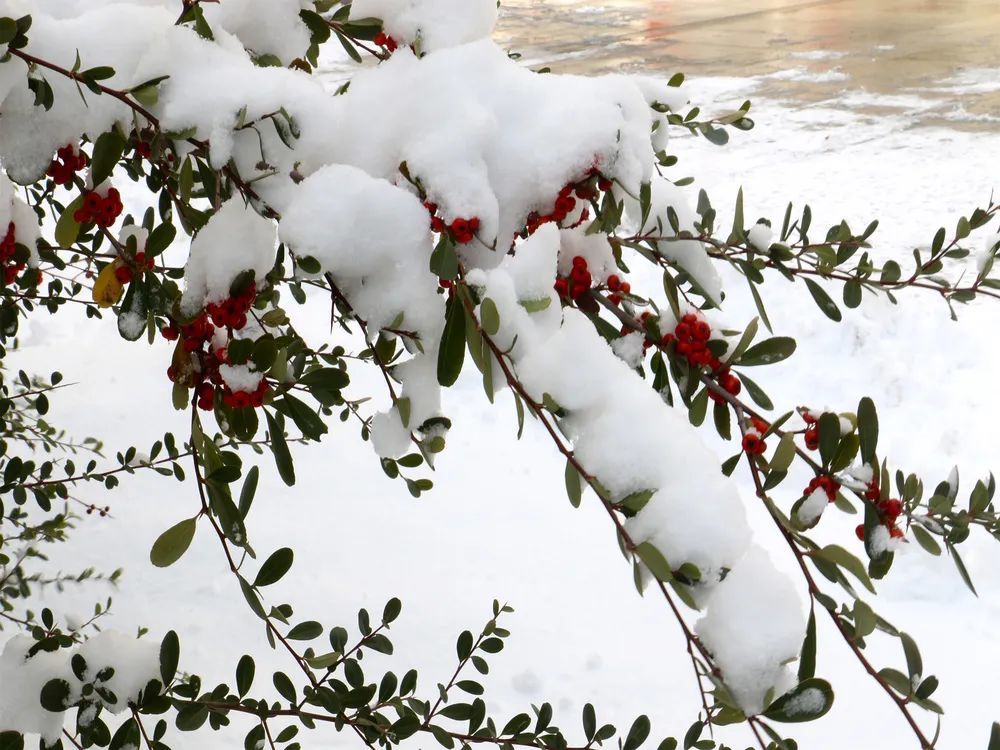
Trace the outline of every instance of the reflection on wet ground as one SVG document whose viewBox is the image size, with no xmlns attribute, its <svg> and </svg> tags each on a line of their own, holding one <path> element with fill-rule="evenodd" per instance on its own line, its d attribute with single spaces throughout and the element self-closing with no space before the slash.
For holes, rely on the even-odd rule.
<svg viewBox="0 0 1000 750">
<path fill-rule="evenodd" d="M 521 52 L 532 66 L 546 64 L 564 73 L 644 72 L 668 75 L 679 70 L 690 76 L 751 78 L 754 96 L 808 104 L 827 102 L 870 114 L 905 114 L 916 123 L 1000 131 L 1000 4 L 995 0 L 680 0 L 503 0 L 501 22 L 495 39 L 504 46 Z"/>
</svg>

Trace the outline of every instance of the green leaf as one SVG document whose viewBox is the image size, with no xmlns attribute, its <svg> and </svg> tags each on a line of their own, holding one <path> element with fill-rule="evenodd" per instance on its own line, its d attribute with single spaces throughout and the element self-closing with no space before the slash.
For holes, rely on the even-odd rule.
<svg viewBox="0 0 1000 750">
<path fill-rule="evenodd" d="M 740 340 L 734 350 L 729 355 L 726 360 L 727 362 L 738 361 L 739 359 L 748 348 L 757 334 L 759 326 L 759 316 L 754 318 L 746 328 L 743 333 Z"/>
<path fill-rule="evenodd" d="M 765 340 L 749 348 L 743 355 L 737 363 L 742 366 L 756 366 L 773 364 L 785 360 L 795 352 L 797 345 L 795 339 L 788 337 L 775 337 Z"/>
<path fill-rule="evenodd" d="M 910 529 L 920 546 L 931 555 L 939 556 L 942 551 L 940 546 L 928 531 L 918 524 L 913 524 Z"/>
<path fill-rule="evenodd" d="M 572 505 L 575 509 L 580 506 L 582 498 L 582 487 L 580 474 L 572 463 L 567 459 L 565 474 L 565 483 L 567 494 Z"/>
<path fill-rule="evenodd" d="M 258 484 L 259 476 L 259 469 L 256 465 L 251 467 L 246 476 L 240 493 L 238 509 L 241 518 L 245 519 L 248 513 L 254 498 Z"/>
<path fill-rule="evenodd" d="M 159 652 L 159 666 L 162 685 L 166 687 L 171 683 L 176 673 L 179 661 L 180 646 L 178 637 L 175 631 L 172 630 L 167 632 L 162 641 Z"/>
<path fill-rule="evenodd" d="M 243 655 L 239 661 L 236 670 L 236 683 L 238 692 L 241 698 L 245 696 L 249 691 L 252 685 L 255 674 L 255 663 L 252 657 L 248 655 Z"/>
<path fill-rule="evenodd" d="M 285 547 L 277 550 L 269 556 L 260 569 L 254 581 L 253 585 L 258 587 L 271 585 L 280 580 L 288 571 L 293 563 L 294 557 L 293 549 Z"/>
<path fill-rule="evenodd" d="M 994 722 L 992 726 L 988 748 L 987 750 L 1000 750 L 1000 723 Z"/>
<path fill-rule="evenodd" d="M 705 387 L 692 399 L 689 411 L 689 419 L 692 425 L 696 427 L 700 426 L 703 422 L 707 413 L 708 399 L 708 392 Z"/>
<path fill-rule="evenodd" d="M 876 593 L 873 585 L 863 564 L 859 559 L 842 547 L 832 544 L 812 553 L 845 569 L 855 577 L 872 593 Z"/>
<path fill-rule="evenodd" d="M 18 32 L 17 23 L 13 18 L 5 17 L 0 18 L 0 45 L 5 45 L 14 39 Z"/>
<path fill-rule="evenodd" d="M 973 584 L 970 576 L 966 567 L 957 550 L 953 544 L 946 542 L 947 549 L 953 560 L 961 578 L 966 585 L 973 594 L 978 597 L 978 594 Z"/>
<path fill-rule="evenodd" d="M 123 154 L 127 143 L 114 129 L 100 135 L 95 143 L 91 160 L 91 172 L 94 186 L 99 185 L 110 177 Z"/>
<path fill-rule="evenodd" d="M 825 412 L 820 418 L 818 423 L 820 456 L 824 466 L 829 466 L 835 454 L 840 441 L 841 429 L 839 415 L 829 412 Z"/>
<path fill-rule="evenodd" d="M 647 739 L 650 732 L 650 722 L 647 716 L 641 714 L 633 723 L 625 739 L 622 750 L 637 750 L 643 743 Z"/>
<path fill-rule="evenodd" d="M 836 322 L 842 321 L 842 314 L 836 304 L 823 288 L 811 279 L 805 278 L 804 280 L 815 302 L 827 317 Z"/>
<path fill-rule="evenodd" d="M 500 318 L 496 305 L 492 299 L 488 297 L 482 301 L 480 308 L 480 319 L 482 330 L 489 336 L 495 336 L 499 330 L 500 326 Z"/>
<path fill-rule="evenodd" d="M 295 480 L 294 465 L 282 429 L 278 426 L 277 421 L 270 412 L 265 411 L 265 416 L 267 421 L 270 446 L 274 457 L 279 474 L 287 486 L 294 486 Z"/>
<path fill-rule="evenodd" d="M 899 636 L 904 652 L 907 664 L 908 673 L 912 683 L 914 678 L 921 677 L 923 673 L 922 659 L 917 645 L 911 636 L 904 632 L 900 632 Z"/>
<path fill-rule="evenodd" d="M 798 676 L 800 683 L 815 676 L 817 642 L 815 613 L 814 609 L 811 609 L 806 632 L 800 655 L 800 660 L 798 672 Z"/>
<path fill-rule="evenodd" d="M 644 542 L 636 547 L 636 553 L 649 570 L 658 580 L 665 581 L 671 581 L 674 577 L 668 562 L 659 550 L 651 542 Z"/>
<path fill-rule="evenodd" d="M 793 689 L 773 702 L 764 712 L 764 716 L 774 721 L 789 723 L 795 723 L 813 721 L 825 715 L 832 707 L 834 696 L 832 688 L 827 681 L 816 678 L 811 678 L 803 681 Z"/>
<path fill-rule="evenodd" d="M 866 464 L 872 464 L 875 460 L 877 446 L 879 426 L 877 411 L 874 402 L 869 397 L 865 397 L 860 400 L 857 411 L 858 429 L 860 441 L 860 449 L 862 461 Z"/>
<path fill-rule="evenodd" d="M 280 695 L 290 702 L 296 701 L 296 691 L 294 686 L 289 677 L 281 671 L 273 673 L 273 683 Z"/>
<path fill-rule="evenodd" d="M 519 303 L 528 313 L 533 313 L 542 311 L 549 308 L 552 302 L 552 297 L 543 297 L 541 298 L 524 300 L 520 300 Z"/>
<path fill-rule="evenodd" d="M 296 625 L 287 633 L 286 637 L 291 640 L 300 640 L 305 641 L 315 639 L 323 634 L 323 627 L 321 623 L 314 621 L 306 621 Z"/>
<path fill-rule="evenodd" d="M 189 518 L 178 523 L 161 534 L 154 543 L 150 552 L 150 560 L 156 567 L 168 567 L 180 559 L 189 547 L 195 533 L 197 524 L 195 518 Z"/>
<path fill-rule="evenodd" d="M 66 680 L 60 679 L 52 679 L 44 684 L 40 692 L 40 700 L 42 707 L 51 712 L 61 713 L 68 708 L 67 702 L 70 696 L 70 685 Z"/>
<path fill-rule="evenodd" d="M 862 287 L 859 281 L 853 279 L 844 283 L 843 292 L 843 299 L 844 303 L 848 308 L 853 309 L 859 307 L 862 301 Z"/>
<path fill-rule="evenodd" d="M 769 464 L 770 471 L 787 472 L 796 454 L 794 436 L 787 432 L 781 439 Z"/>
<path fill-rule="evenodd" d="M 446 310 L 446 320 L 438 355 L 437 375 L 439 384 L 448 388 L 456 382 L 464 364 L 466 337 L 465 329 L 466 325 L 466 312 L 457 292 L 448 299 Z"/>
<path fill-rule="evenodd" d="M 75 212 L 82 207 L 83 197 L 81 194 L 68 205 L 60 216 L 56 225 L 55 232 L 55 240 L 60 247 L 71 247 L 77 240 L 81 227 L 74 217 Z"/>
</svg>

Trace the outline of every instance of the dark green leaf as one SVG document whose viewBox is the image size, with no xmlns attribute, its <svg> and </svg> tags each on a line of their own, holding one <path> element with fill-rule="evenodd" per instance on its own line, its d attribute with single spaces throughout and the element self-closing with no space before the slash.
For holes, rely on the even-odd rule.
<svg viewBox="0 0 1000 750">
<path fill-rule="evenodd" d="M 270 555 L 260 569 L 253 584 L 255 586 L 265 586 L 273 584 L 282 578 L 290 568 L 294 559 L 294 551 L 290 548 L 280 548 Z"/>
<path fill-rule="evenodd" d="M 828 318 L 839 323 L 842 319 L 842 314 L 836 304 L 824 289 L 815 282 L 807 278 L 804 280 L 813 298 L 818 306 Z"/>
<path fill-rule="evenodd" d="M 162 533 L 153 544 L 150 554 L 150 560 L 156 567 L 168 567 L 180 559 L 189 547 L 196 530 L 196 518 L 189 518 L 184 520 Z"/>
<path fill-rule="evenodd" d="M 449 387 L 456 382 L 463 367 L 466 341 L 465 327 L 466 323 L 466 312 L 457 292 L 448 299 L 446 310 L 446 320 L 439 351 L 437 371 L 438 381 L 442 386 Z"/>
</svg>

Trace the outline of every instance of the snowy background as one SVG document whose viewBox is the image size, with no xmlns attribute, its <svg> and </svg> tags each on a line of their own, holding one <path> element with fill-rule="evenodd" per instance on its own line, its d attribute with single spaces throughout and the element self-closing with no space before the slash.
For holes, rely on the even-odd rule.
<svg viewBox="0 0 1000 750">
<path fill-rule="evenodd" d="M 403 614 L 393 629 L 395 672 L 418 666 L 425 690 L 452 674 L 455 637 L 465 628 L 476 631 L 489 617 L 492 596 L 517 608 L 506 624 L 514 633 L 487 680 L 495 715 L 510 715 L 549 699 L 564 730 L 577 727 L 583 702 L 594 701 L 599 717 L 626 725 L 640 712 L 654 719 L 654 734 L 682 734 L 700 707 L 682 637 L 658 597 L 638 598 L 604 514 L 591 496 L 575 511 L 564 497 L 561 460 L 542 431 L 529 427 L 519 443 L 512 399 L 501 393 L 494 408 L 484 400 L 478 377 L 469 376 L 445 394 L 445 411 L 455 420 L 430 493 L 417 500 L 384 476 L 370 447 L 358 440 L 354 425 L 335 423 L 322 445 L 296 451 L 298 486 L 290 491 L 281 484 L 265 455 L 260 492 L 248 520 L 251 541 L 262 554 L 293 541 L 297 562 L 285 580 L 268 590 L 268 603 L 291 602 L 298 618 L 352 626 L 361 605 L 377 611 L 391 595 L 404 600 Z M 877 250 L 906 264 L 914 246 L 928 245 L 935 231 L 986 202 L 996 184 L 1000 137 L 988 128 L 913 127 L 913 114 L 938 100 L 915 93 L 881 101 L 841 74 L 836 98 L 806 105 L 774 95 L 776 84 L 761 77 L 690 79 L 690 98 L 713 112 L 752 97 L 757 128 L 720 149 L 695 138 L 677 138 L 675 176 L 694 175 L 724 216 L 742 184 L 748 220 L 780 217 L 789 198 L 813 206 L 815 227 L 846 220 L 857 228 L 878 217 Z M 775 333 L 799 339 L 796 356 L 757 375 L 781 409 L 803 404 L 851 410 L 867 394 L 880 408 L 880 448 L 894 466 L 918 473 L 932 486 L 959 463 L 964 493 L 996 464 L 993 322 L 999 310 L 987 301 L 959 310 L 959 322 L 950 322 L 946 305 L 929 293 L 912 292 L 897 306 L 873 299 L 835 325 L 820 314 L 803 287 L 774 277 L 765 289 Z M 127 632 L 147 624 L 157 639 L 168 626 L 181 634 L 183 664 L 197 665 L 207 685 L 230 680 L 240 654 L 268 652 L 263 632 L 224 566 L 217 541 L 201 528 L 189 553 L 168 572 L 152 568 L 147 553 L 157 535 L 196 507 L 194 488 L 156 477 L 135 477 L 111 497 L 113 519 L 86 518 L 76 534 L 65 565 L 127 569 L 110 618 L 101 624 Z M 879 612 L 922 644 L 926 669 L 942 680 L 936 698 L 947 710 L 941 750 L 985 747 L 990 722 L 1000 715 L 988 678 L 1000 665 L 994 634 L 1000 626 L 1000 548 L 976 536 L 961 548 L 981 597 L 970 595 L 947 560 L 931 558 L 912 544 L 880 587 Z M 113 325 L 87 322 L 67 311 L 54 318 L 37 316 L 25 329 L 12 367 L 47 372 L 55 361 L 74 387 L 53 397 L 52 421 L 77 434 L 107 436 L 110 450 L 132 444 L 145 448 L 168 429 L 185 435 L 186 415 L 172 411 L 165 368 L 169 347 L 121 341 Z M 826 719 L 792 733 L 809 750 L 857 747 L 913 748 L 915 744 L 900 716 L 822 619 L 818 675 L 833 681 L 838 701 Z M 740 487 L 757 534 L 783 568 L 793 567 L 746 483 Z M 855 548 L 854 519 L 830 512 L 817 536 Z M 756 315 L 743 280 L 732 277 L 725 312 L 733 322 Z M 942 75 L 940 87 L 988 86 L 999 74 L 994 70 Z M 56 609 L 81 615 L 103 591 L 91 589 L 59 598 Z M 871 641 L 874 664 L 899 667 L 904 660 L 897 642 Z M 314 337 L 327 335 L 328 311 L 321 304 L 299 310 Z M 379 393 L 378 372 L 355 367 L 351 394 Z M 269 664 L 258 663 L 258 687 L 272 669 L 292 670 L 285 654 L 276 652 Z M 204 737 L 202 747 L 241 747 L 241 736 Z M 800 484 L 793 476 L 776 496 L 789 507 Z M 821 75 L 790 60 L 787 78 Z M 739 748 L 746 740 L 739 729 L 720 735 Z M 339 735 L 333 746 L 354 746 L 356 738 Z M 718 444 L 720 461 L 736 449 Z M 769 96 L 754 96 L 765 83 Z"/>
</svg>

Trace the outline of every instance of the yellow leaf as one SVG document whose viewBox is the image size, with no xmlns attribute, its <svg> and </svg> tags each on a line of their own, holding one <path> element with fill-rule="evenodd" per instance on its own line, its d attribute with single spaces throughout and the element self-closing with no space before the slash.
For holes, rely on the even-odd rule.
<svg viewBox="0 0 1000 750">
<path fill-rule="evenodd" d="M 121 261 L 116 260 L 109 264 L 101 271 L 96 280 L 93 289 L 93 299 L 100 308 L 107 308 L 117 303 L 122 297 L 124 289 L 115 272 Z"/>
</svg>

